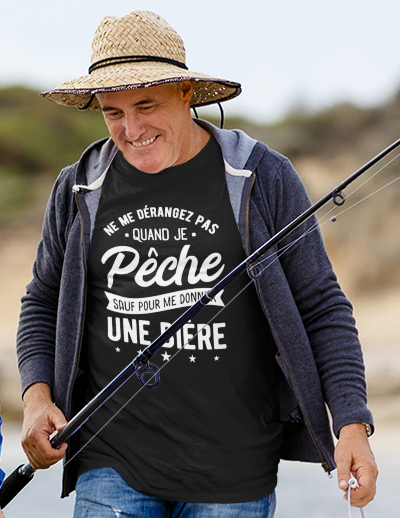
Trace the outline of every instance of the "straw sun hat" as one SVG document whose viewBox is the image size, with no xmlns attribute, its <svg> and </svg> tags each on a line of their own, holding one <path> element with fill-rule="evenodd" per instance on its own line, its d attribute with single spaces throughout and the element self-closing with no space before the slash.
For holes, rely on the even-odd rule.
<svg viewBox="0 0 400 518">
<path fill-rule="evenodd" d="M 184 80 L 194 80 L 194 91 L 190 103 L 193 108 L 227 100 L 239 95 L 241 91 L 240 84 L 188 70 L 185 61 L 185 50 L 183 41 L 176 32 L 164 19 L 152 12 L 139 10 L 119 18 L 108 16 L 101 21 L 95 33 L 92 44 L 91 63 L 88 75 L 62 84 L 53 90 L 42 92 L 42 96 L 59 104 L 85 109 L 100 110 L 95 94 L 102 92 L 113 92 L 157 85 Z"/>
</svg>

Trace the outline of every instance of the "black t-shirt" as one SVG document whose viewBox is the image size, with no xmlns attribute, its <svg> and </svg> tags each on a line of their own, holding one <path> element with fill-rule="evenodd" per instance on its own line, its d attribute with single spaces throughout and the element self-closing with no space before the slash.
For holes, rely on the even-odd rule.
<svg viewBox="0 0 400 518">
<path fill-rule="evenodd" d="M 281 436 L 274 382 L 275 347 L 253 284 L 224 309 L 227 304 L 249 281 L 249 276 L 242 275 L 159 350 L 151 361 L 161 367 L 161 382 L 155 390 L 143 389 L 80 453 L 81 472 L 102 467 L 114 467 L 132 488 L 147 495 L 179 501 L 225 503 L 252 501 L 266 496 L 275 489 Z M 104 181 L 88 259 L 88 290 L 84 345 L 90 372 L 89 400 L 94 396 L 189 307 L 244 259 L 245 255 L 229 198 L 221 149 L 212 136 L 205 147 L 190 161 L 155 174 L 147 174 L 136 169 L 118 152 Z M 81 443 L 86 443 L 141 386 L 135 376 L 91 417 L 81 430 Z"/>
</svg>

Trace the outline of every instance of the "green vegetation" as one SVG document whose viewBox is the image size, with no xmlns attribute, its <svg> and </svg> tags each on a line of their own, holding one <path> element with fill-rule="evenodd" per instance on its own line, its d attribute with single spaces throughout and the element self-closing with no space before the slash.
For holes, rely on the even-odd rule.
<svg viewBox="0 0 400 518">
<path fill-rule="evenodd" d="M 35 201 L 32 191 L 36 175 L 46 175 L 52 181 L 63 167 L 76 161 L 89 143 L 108 135 L 101 114 L 92 112 L 84 113 L 62 107 L 41 98 L 37 92 L 21 87 L 14 88 L 0 89 L 0 224 L 9 220 Z"/>
<path fill-rule="evenodd" d="M 56 172 L 60 167 L 75 162 L 85 147 L 93 141 L 108 135 L 101 114 L 93 112 L 82 113 L 76 110 L 59 106 L 42 98 L 35 92 L 21 87 L 0 90 L 0 168 L 6 167 L 18 173 L 22 172 L 28 174 Z"/>
</svg>

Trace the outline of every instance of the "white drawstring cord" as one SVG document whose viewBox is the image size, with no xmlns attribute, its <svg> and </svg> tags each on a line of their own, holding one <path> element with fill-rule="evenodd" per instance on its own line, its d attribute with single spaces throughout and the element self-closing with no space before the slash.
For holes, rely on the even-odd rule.
<svg viewBox="0 0 400 518">
<path fill-rule="evenodd" d="M 347 497 L 348 505 L 348 510 L 349 518 L 352 518 L 351 513 L 351 489 L 355 489 L 359 487 L 359 485 L 356 479 L 352 474 L 351 477 L 348 483 L 348 492 Z M 360 511 L 362 518 L 365 518 L 365 516 L 362 508 L 360 508 Z"/>
</svg>

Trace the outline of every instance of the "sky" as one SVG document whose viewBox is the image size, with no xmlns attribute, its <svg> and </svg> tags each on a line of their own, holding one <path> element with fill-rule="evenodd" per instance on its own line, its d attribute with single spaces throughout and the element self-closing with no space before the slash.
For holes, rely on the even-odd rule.
<svg viewBox="0 0 400 518">
<path fill-rule="evenodd" d="M 0 86 L 25 85 L 39 90 L 48 90 L 67 80 L 85 75 L 90 64 L 90 47 L 94 32 L 101 19 L 107 15 L 121 16 L 137 9 L 151 10 L 162 16 L 181 36 L 185 42 L 188 67 L 192 70 L 240 82 L 244 92 L 237 98 L 223 104 L 227 116 L 241 115 L 262 123 L 269 123 L 279 119 L 290 110 L 301 107 L 316 111 L 343 101 L 349 101 L 361 106 L 371 106 L 387 102 L 400 88 L 400 61 L 398 57 L 400 46 L 400 4 L 399 0 L 263 0 L 204 0 L 197 2 L 172 0 L 112 1 L 70 0 L 66 2 L 43 0 L 2 0 L 0 7 L 1 30 L 0 35 Z M 219 116 L 218 107 L 204 109 Z"/>
</svg>

